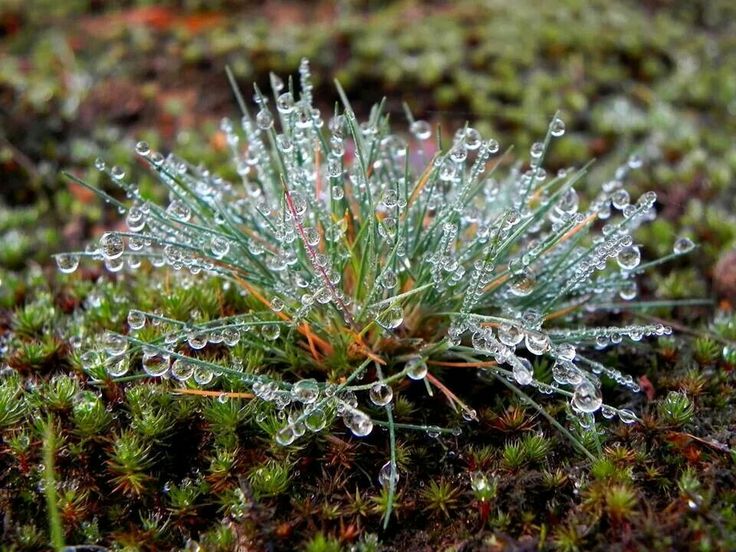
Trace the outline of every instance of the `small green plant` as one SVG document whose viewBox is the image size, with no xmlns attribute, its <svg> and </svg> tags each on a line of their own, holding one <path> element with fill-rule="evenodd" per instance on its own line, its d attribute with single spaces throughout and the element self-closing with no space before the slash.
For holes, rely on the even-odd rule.
<svg viewBox="0 0 736 552">
<path fill-rule="evenodd" d="M 57 375 L 51 381 L 46 384 L 45 388 L 38 398 L 39 405 L 44 402 L 50 409 L 64 412 L 72 408 L 74 401 L 80 390 L 78 379 L 65 375 Z"/>
<path fill-rule="evenodd" d="M 339 541 L 331 537 L 327 537 L 322 533 L 318 533 L 305 544 L 304 548 L 305 552 L 341 552 L 341 547 Z"/>
<path fill-rule="evenodd" d="M 56 255 L 60 272 L 74 273 L 83 258 L 102 261 L 110 273 L 137 272 L 143 262 L 170 269 L 172 287 L 162 298 L 163 310 L 130 309 L 125 326 L 104 333 L 78 359 L 94 379 L 125 379 L 136 365 L 151 379 L 167 378 L 184 393 L 219 385 L 223 395 L 205 409 L 205 418 L 224 447 L 236 446 L 235 433 L 245 413 L 231 396 L 244 392 L 270 404 L 277 416 L 259 416 L 259 424 L 282 446 L 292 445 L 308 433 L 319 433 L 339 418 L 356 438 L 368 436 L 376 426 L 387 428 L 391 454 L 378 475 L 386 496 L 382 512 L 388 522 L 399 478 L 396 439 L 398 429 L 456 435 L 461 429 L 397 422 L 413 413 L 409 403 L 393 410 L 395 387 L 404 382 L 438 391 L 466 421 L 477 420 L 477 412 L 440 381 L 434 366 L 482 367 L 481 377 L 503 384 L 562 430 L 585 455 L 587 444 L 598 445 L 594 414 L 635 422 L 635 413 L 604 403 L 601 378 L 638 392 L 634 378 L 595 360 L 594 351 L 672 332 L 662 324 L 587 326 L 585 311 L 628 309 L 637 295 L 636 277 L 650 267 L 684 255 L 695 247 L 687 237 L 676 240 L 672 253 L 645 263 L 631 233 L 642 223 L 654 218 L 655 193 L 649 192 L 634 200 L 623 186 L 627 176 L 644 162 L 633 154 L 590 201 L 575 191 L 586 181 L 588 165 L 549 172 L 544 163 L 549 149 L 565 132 L 565 122 L 555 114 L 543 138 L 532 145 L 528 160 L 512 161 L 495 140 L 466 125 L 448 140 L 406 109 L 410 137 L 392 132 L 383 102 L 375 106 L 366 120 L 360 122 L 339 85 L 340 104 L 328 119 L 315 106 L 308 62 L 299 66 L 299 86 L 271 75 L 272 99 L 255 87 L 255 116 L 229 74 L 243 116 L 239 123 L 224 118 L 220 126 L 234 163 L 216 173 L 171 154 L 165 155 L 141 141 L 134 148 L 169 195 L 164 205 L 151 201 L 122 167 L 98 159 L 95 166 L 131 198 L 126 203 L 71 176 L 125 214 L 126 231 L 107 231 L 90 250 Z M 128 460 L 146 456 L 142 443 L 131 441 L 115 454 L 123 488 L 140 492 L 142 463 Z M 565 429 L 525 391 L 562 396 L 583 429 L 581 440 Z M 541 460 L 550 446 L 544 438 L 532 437 L 505 447 L 502 460 L 510 469 Z M 166 414 L 146 409 L 135 416 L 135 428 L 150 439 L 165 430 Z M 259 467 L 270 474 L 267 486 L 259 476 L 251 482 L 262 495 L 274 493 L 288 477 L 281 463 Z M 81 432 L 98 432 L 106 415 L 86 415 L 75 406 L 75 421 Z M 30 311 L 15 318 L 28 336 L 37 332 L 42 320 Z"/>
<path fill-rule="evenodd" d="M 25 403 L 25 399 L 22 394 L 22 385 L 20 376 L 16 374 L 3 378 L 0 382 L 0 430 L 13 425 L 22 419 L 26 411 L 27 407 Z"/>
<path fill-rule="evenodd" d="M 452 510 L 457 506 L 460 490 L 456 484 L 444 479 L 440 479 L 439 481 L 431 480 L 427 486 L 420 491 L 420 498 L 427 512 L 443 514 L 445 518 L 449 518 Z"/>
<path fill-rule="evenodd" d="M 668 394 L 663 401 L 658 404 L 658 411 L 660 419 L 666 424 L 679 427 L 684 425 L 692 420 L 694 413 L 694 406 L 687 396 L 683 393 L 673 391 Z"/>
<path fill-rule="evenodd" d="M 720 358 L 722 347 L 715 341 L 709 337 L 697 337 L 694 343 L 694 356 L 697 361 L 702 364 L 711 364 L 716 362 Z"/>
<path fill-rule="evenodd" d="M 619 522 L 631 515 L 638 502 L 635 492 L 630 486 L 623 484 L 617 484 L 607 489 L 605 493 L 605 506 L 606 512 L 614 522 Z"/>
<path fill-rule="evenodd" d="M 518 470 L 526 461 L 526 454 L 522 443 L 518 441 L 514 441 L 514 442 L 506 444 L 502 452 L 502 462 L 505 467 L 512 471 Z"/>
<path fill-rule="evenodd" d="M 135 433 L 130 432 L 117 436 L 113 441 L 113 445 L 108 462 L 109 469 L 114 475 L 112 482 L 116 490 L 128 495 L 136 496 L 142 493 L 146 485 L 151 479 L 147 472 L 152 463 L 150 455 L 150 445 L 144 443 Z"/>
<path fill-rule="evenodd" d="M 71 417 L 79 434 L 85 437 L 91 437 L 96 435 L 106 427 L 111 422 L 111 414 L 107 411 L 103 402 L 99 396 L 91 391 L 84 391 L 79 394 L 74 403 Z"/>
<path fill-rule="evenodd" d="M 536 434 L 529 434 L 522 439 L 521 444 L 525 456 L 527 460 L 533 463 L 538 463 L 544 460 L 548 453 L 551 447 L 549 439 L 542 434 L 538 433 Z"/>
<path fill-rule="evenodd" d="M 261 497 L 275 496 L 284 492 L 288 487 L 290 482 L 289 473 L 289 466 L 282 462 L 277 462 L 273 460 L 269 460 L 266 462 L 253 468 L 248 475 L 248 479 L 254 496 Z"/>
</svg>

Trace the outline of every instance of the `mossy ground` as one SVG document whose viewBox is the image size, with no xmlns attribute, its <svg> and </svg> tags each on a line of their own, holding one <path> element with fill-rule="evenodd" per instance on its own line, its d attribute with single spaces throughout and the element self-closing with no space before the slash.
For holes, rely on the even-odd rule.
<svg viewBox="0 0 736 552">
<path fill-rule="evenodd" d="M 95 2 L 39 2 L 33 7 L 13 1 L 0 7 L 0 169 L 2 176 L 0 207 L 0 506 L 5 514 L 1 541 L 7 549 L 44 549 L 50 541 L 42 447 L 45 424 L 52 423 L 58 508 L 66 542 L 146 549 L 182 547 L 191 536 L 205 549 L 335 550 L 358 543 L 362 550 L 513 549 L 736 549 L 735 413 L 733 409 L 736 320 L 732 314 L 734 221 L 736 98 L 736 11 L 730 2 L 487 2 L 459 2 L 451 6 L 387 1 L 380 5 L 270 2 L 257 9 L 222 1 L 214 4 L 162 2 L 153 7 L 130 1 L 117 10 Z M 74 337 L 122 329 L 130 306 L 176 314 L 197 309 L 206 315 L 232 311 L 242 299 L 213 285 L 172 293 L 166 280 L 146 274 L 120 280 L 89 268 L 71 277 L 58 275 L 48 255 L 83 242 L 113 219 L 103 206 L 59 177 L 60 167 L 96 182 L 91 160 L 102 153 L 111 162 L 129 166 L 136 138 L 214 166 L 227 158 L 226 145 L 216 130 L 218 118 L 235 111 L 223 70 L 229 63 L 240 82 L 266 82 L 268 70 L 291 75 L 303 55 L 311 59 L 324 98 L 334 99 L 329 77 L 338 77 L 350 96 L 364 107 L 386 95 L 390 112 L 401 118 L 401 101 L 450 130 L 469 120 L 504 143 L 526 148 L 545 128 L 551 114 L 561 108 L 570 130 L 551 160 L 558 165 L 599 157 L 592 181 L 637 149 L 652 159 L 638 176 L 637 186 L 659 191 L 659 219 L 639 234 L 645 251 L 662 254 L 679 234 L 691 235 L 701 247 L 696 254 L 646 281 L 647 298 L 713 297 L 714 308 L 662 310 L 646 314 L 676 322 L 676 338 L 613 350 L 602 359 L 641 380 L 642 395 L 616 397 L 642 414 L 643 424 L 602 423 L 595 462 L 580 455 L 543 418 L 500 386 L 483 383 L 466 368 L 439 371 L 442 381 L 479 411 L 480 423 L 468 423 L 418 384 L 397 388 L 396 417 L 402 421 L 463 428 L 458 436 L 399 435 L 400 482 L 396 516 L 385 532 L 379 523 L 387 499 L 375 479 L 389 452 L 379 431 L 367 440 L 354 439 L 338 425 L 287 450 L 273 444 L 269 410 L 244 398 L 174 396 L 168 386 L 133 380 L 125 384 L 94 382 L 82 371 Z M 239 351 L 243 363 L 258 363 L 257 353 Z M 487 491 L 472 488 L 479 472 L 487 479 Z M 216 388 L 238 393 L 237 383 L 220 381 Z"/>
</svg>

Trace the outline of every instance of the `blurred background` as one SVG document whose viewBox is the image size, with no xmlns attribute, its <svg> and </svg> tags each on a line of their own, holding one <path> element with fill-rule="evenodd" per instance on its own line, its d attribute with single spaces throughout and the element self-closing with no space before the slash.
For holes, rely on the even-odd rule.
<svg viewBox="0 0 736 552">
<path fill-rule="evenodd" d="M 569 132 L 555 145 L 550 168 L 597 159 L 590 183 L 599 186 L 630 153 L 642 153 L 647 163 L 634 177 L 634 191 L 653 189 L 659 193 L 659 220 L 642 231 L 641 240 L 651 255 L 667 252 L 677 235 L 688 235 L 703 246 L 692 266 L 676 267 L 654 284 L 660 297 L 706 295 L 736 272 L 736 262 L 727 258 L 736 234 L 733 214 L 736 164 L 736 4 L 732 0 L 648 1 L 559 0 L 552 2 L 494 0 L 445 2 L 381 1 L 240 2 L 229 0 L 138 0 L 107 2 L 100 0 L 3 0 L 0 4 L 0 267 L 18 271 L 34 260 L 48 266 L 49 254 L 85 240 L 107 222 L 100 202 L 60 177 L 63 169 L 104 187 L 92 165 L 96 156 L 128 168 L 136 163 L 132 144 L 143 138 L 156 147 L 208 165 L 225 176 L 233 172 L 217 122 L 225 115 L 237 117 L 237 108 L 224 72 L 229 64 L 246 93 L 254 81 L 267 88 L 269 70 L 284 77 L 295 73 L 301 57 L 310 58 L 321 109 L 332 110 L 337 96 L 331 81 L 338 78 L 361 115 L 385 95 L 397 128 L 406 124 L 401 105 L 406 101 L 416 116 L 441 124 L 446 135 L 467 121 L 524 157 L 530 144 L 544 134 L 550 117 L 559 109 Z M 144 173 L 140 175 L 142 186 L 150 185 Z"/>
</svg>

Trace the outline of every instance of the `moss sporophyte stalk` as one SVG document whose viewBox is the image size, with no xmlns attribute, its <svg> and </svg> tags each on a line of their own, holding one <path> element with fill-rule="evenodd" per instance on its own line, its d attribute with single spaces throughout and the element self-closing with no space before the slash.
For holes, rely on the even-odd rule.
<svg viewBox="0 0 736 552">
<path fill-rule="evenodd" d="M 287 447 L 307 433 L 322 431 L 340 421 L 357 437 L 369 436 L 376 426 L 388 428 L 391 456 L 376 475 L 393 497 L 397 483 L 396 431 L 458 434 L 459 429 L 397 423 L 392 413 L 396 385 L 420 386 L 439 394 L 471 424 L 477 413 L 433 373 L 433 367 L 465 367 L 468 378 L 499 381 L 538 408 L 533 395 L 559 395 L 579 427 L 592 429 L 597 414 L 631 423 L 637 420 L 636 413 L 605 402 L 600 385 L 603 378 L 637 393 L 639 387 L 632 377 L 597 361 L 595 351 L 672 332 L 662 324 L 587 326 L 588 314 L 637 307 L 637 277 L 651 267 L 688 253 L 695 244 L 678 238 L 670 255 L 644 263 L 632 234 L 638 226 L 655 218 L 656 195 L 650 191 L 635 199 L 623 188 L 629 174 L 640 167 L 643 159 L 633 154 L 590 199 L 577 192 L 587 183 L 588 164 L 547 173 L 546 154 L 566 132 L 562 117 L 554 115 L 545 136 L 532 145 L 527 159 L 515 160 L 494 141 L 467 124 L 446 143 L 427 121 L 415 120 L 407 106 L 408 133 L 393 132 L 382 103 L 373 107 L 367 120 L 359 121 L 338 83 L 341 104 L 327 117 L 315 105 L 307 60 L 299 66 L 298 82 L 271 77 L 271 97 L 255 88 L 253 113 L 229 74 L 243 116 L 239 121 L 223 119 L 220 126 L 232 155 L 232 181 L 219 176 L 217 171 L 139 143 L 134 148 L 169 196 L 163 204 L 147 199 L 126 170 L 99 159 L 95 166 L 127 196 L 123 201 L 70 175 L 71 180 L 90 188 L 124 215 L 127 230 L 110 230 L 85 250 L 56 255 L 59 271 L 72 274 L 82 261 L 102 261 L 109 272 L 134 273 L 145 263 L 168 268 L 169 287 L 191 288 L 206 279 L 219 279 L 223 292 L 233 295 L 234 311 L 222 317 L 193 312 L 183 318 L 137 308 L 129 311 L 126 326 L 104 334 L 80 358 L 92 378 L 126 379 L 138 374 L 165 381 L 186 393 L 235 381 L 257 400 L 271 404 L 277 424 L 271 426 L 273 440 Z M 550 359 L 551 377 L 540 374 L 540 358 Z M 244 351 L 258 355 L 258 362 L 243 362 Z M 486 492 L 478 479 L 472 484 L 476 494 Z"/>
</svg>

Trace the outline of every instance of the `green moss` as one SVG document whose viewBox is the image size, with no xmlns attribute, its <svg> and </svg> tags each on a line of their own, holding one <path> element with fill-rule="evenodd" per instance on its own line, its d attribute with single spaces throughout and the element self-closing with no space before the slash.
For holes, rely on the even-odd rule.
<svg viewBox="0 0 736 552">
<path fill-rule="evenodd" d="M 280 463 L 273 460 L 269 460 L 251 469 L 247 476 L 253 493 L 256 498 L 270 497 L 277 496 L 285 492 L 288 488 L 290 484 L 290 466 L 282 462 Z"/>
</svg>

